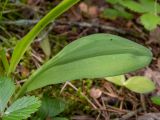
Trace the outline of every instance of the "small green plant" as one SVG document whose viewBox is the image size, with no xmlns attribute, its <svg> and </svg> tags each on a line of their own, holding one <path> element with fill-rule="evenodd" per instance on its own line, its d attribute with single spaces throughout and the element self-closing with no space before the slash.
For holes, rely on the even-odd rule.
<svg viewBox="0 0 160 120">
<path fill-rule="evenodd" d="M 37 98 L 33 96 L 26 96 L 18 99 L 14 102 L 12 103 L 14 104 L 9 104 L 9 107 L 8 104 L 11 97 L 14 93 L 15 89 L 15 86 L 12 80 L 8 78 L 4 77 L 1 77 L 0 80 L 0 118 L 2 118 L 4 120 L 18 120 L 25 119 L 29 117 L 31 113 L 33 113 L 38 110 L 38 109 L 40 106 L 40 100 Z"/>
<path fill-rule="evenodd" d="M 157 105 L 160 105 L 160 96 L 155 96 L 151 97 L 152 104 L 153 103 Z"/>
<path fill-rule="evenodd" d="M 119 86 L 122 86 L 128 88 L 128 89 L 137 93 L 147 93 L 153 91 L 155 88 L 155 86 L 153 82 L 149 79 L 143 76 L 137 76 L 131 77 L 127 80 L 126 80 L 124 75 L 119 75 L 121 76 L 107 77 L 106 76 L 106 80 L 107 80 Z"/>
<path fill-rule="evenodd" d="M 55 98 L 51 98 L 47 96 L 43 96 L 42 100 L 42 104 L 38 112 L 37 113 L 37 119 L 40 118 L 42 120 L 47 119 L 45 118 L 50 118 L 50 119 L 52 118 L 53 120 L 57 119 L 56 120 L 60 119 L 58 120 L 69 120 L 66 118 L 62 117 L 58 117 L 59 114 L 64 111 L 67 107 L 67 105 L 65 101 L 61 99 Z"/>
<path fill-rule="evenodd" d="M 24 84 L 20 87 L 17 86 L 17 90 L 11 99 L 9 100 L 10 96 L 14 93 L 13 84 L 11 80 L 5 79 L 5 83 L 2 76 L 0 78 L 2 87 L 0 87 L 0 105 L 4 106 L 1 111 L 1 118 L 5 120 L 13 120 L 12 117 L 14 117 L 14 120 L 18 120 L 25 119 L 39 107 L 40 103 L 38 99 L 34 97 L 22 97 L 26 93 L 31 91 L 48 85 L 61 83 L 69 80 L 73 80 L 87 78 L 101 78 L 107 76 L 113 76 L 130 72 L 137 70 L 144 67 L 148 65 L 152 59 L 152 54 L 150 50 L 136 43 L 124 38 L 115 35 L 102 33 L 100 34 L 96 34 L 83 37 L 75 41 L 68 45 L 54 57 L 52 58 L 38 69 L 35 73 L 32 74 Z M 1 62 L 3 65 L 3 76 L 13 77 L 11 73 L 15 71 L 17 65 L 28 48 L 34 39 L 43 28 L 60 15 L 80 0 L 64 0 L 57 6 L 52 10 L 43 18 L 39 22 L 21 41 L 19 41 L 14 49 L 10 63 L 9 64 L 7 60 L 3 50 L 1 54 L 0 53 Z M 14 103 L 8 108 L 7 103 Z M 45 104 L 43 100 L 41 104 Z"/>
<path fill-rule="evenodd" d="M 141 14 L 140 19 L 141 24 L 148 30 L 152 30 L 156 28 L 158 24 L 159 26 L 160 24 L 160 16 L 158 15 L 160 12 L 160 4 L 155 0 L 139 0 L 135 1 L 131 0 L 107 0 L 105 1 L 113 5 L 113 8 L 108 8 L 104 10 L 103 15 L 106 16 L 111 19 L 115 19 L 117 17 L 122 17 L 128 19 L 132 19 L 133 17 L 133 16 L 130 11 L 129 13 L 126 9 L 128 9 L 134 12 Z"/>
<path fill-rule="evenodd" d="M 9 64 L 5 54 L 5 50 L 4 49 L 0 49 L 0 76 L 1 74 L 0 81 L 0 118 L 2 118 L 4 120 L 19 120 L 26 119 L 31 116 L 30 115 L 30 114 L 35 112 L 40 106 L 40 100 L 37 98 L 33 96 L 28 96 L 20 98 L 16 98 L 15 96 L 16 92 L 14 94 L 15 88 L 15 86 L 12 80 L 8 78 L 11 77 L 10 73 L 14 71 L 18 63 L 26 50 L 29 46 L 33 40 L 42 29 L 55 19 L 79 1 L 80 0 L 64 0 L 57 6 L 52 10 L 43 18 L 42 18 L 36 26 L 19 42 L 16 47 L 13 54 L 11 62 Z M 2 16 L 2 14 L 1 13 L 0 16 L 0 20 Z M 7 76 L 5 77 L 2 76 Z M 12 99 L 11 97 L 12 95 Z M 8 105 L 9 103 L 9 107 Z"/>
</svg>

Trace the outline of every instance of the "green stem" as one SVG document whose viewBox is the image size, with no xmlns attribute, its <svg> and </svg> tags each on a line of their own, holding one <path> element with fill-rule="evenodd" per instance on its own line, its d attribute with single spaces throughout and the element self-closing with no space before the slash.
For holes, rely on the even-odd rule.
<svg viewBox="0 0 160 120">
<path fill-rule="evenodd" d="M 23 37 L 21 41 L 17 44 L 15 48 L 12 56 L 10 65 L 8 73 L 7 73 L 8 75 L 15 70 L 17 65 L 27 49 L 38 34 L 51 22 L 56 18 L 66 11 L 75 4 L 81 0 L 63 0 L 60 4 L 53 9 L 37 23 L 28 34 Z"/>
<path fill-rule="evenodd" d="M 30 45 L 33 40 L 38 34 L 41 30 L 43 30 L 46 25 L 47 25 L 53 20 L 59 16 L 70 8 L 75 4 L 81 0 L 63 0 L 60 4 L 53 9 L 45 16 L 38 22 L 35 26 L 23 39 L 24 40 L 26 40 L 26 43 L 27 45 L 28 46 Z M 29 79 L 22 87 L 15 96 L 14 100 L 18 98 L 23 95 L 24 95 L 25 92 L 28 85 L 31 81 Z M 19 58 L 19 61 L 10 64 L 13 65 L 9 67 L 11 68 L 15 68 L 14 69 L 10 69 L 9 73 L 15 70 L 16 65 L 17 65 L 20 60 Z M 30 41 L 28 44 L 27 42 L 28 39 L 30 39 Z M 25 53 L 24 52 L 20 54 L 22 55 L 21 56 Z M 25 49 L 29 48 L 28 47 L 25 47 L 27 48 Z"/>
</svg>

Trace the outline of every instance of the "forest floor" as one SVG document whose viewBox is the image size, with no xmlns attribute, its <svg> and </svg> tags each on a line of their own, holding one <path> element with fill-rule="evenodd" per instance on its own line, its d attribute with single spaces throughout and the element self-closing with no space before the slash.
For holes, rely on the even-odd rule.
<svg viewBox="0 0 160 120">
<path fill-rule="evenodd" d="M 111 33 L 124 37 L 148 47 L 153 53 L 153 60 L 149 67 L 140 70 L 129 74 L 125 74 L 126 78 L 136 75 L 142 75 L 151 78 L 156 84 L 156 90 L 148 94 L 137 94 L 122 87 L 118 87 L 104 79 L 94 79 L 78 80 L 61 84 L 49 86 L 31 93 L 35 95 L 40 96 L 44 93 L 54 97 L 58 97 L 67 101 L 69 108 L 62 113 L 62 115 L 73 120 L 136 120 L 148 120 L 151 118 L 156 120 L 160 120 L 159 113 L 160 107 L 152 103 L 150 99 L 151 96 L 160 94 L 160 46 L 160 29 L 159 27 L 153 31 L 149 32 L 143 28 L 143 26 L 139 24 L 138 15 L 134 14 L 134 19 L 130 20 L 119 18 L 112 20 L 105 18 L 101 13 L 104 8 L 108 7 L 107 2 L 96 0 L 95 0 L 81 2 L 73 7 L 71 9 L 45 28 L 39 36 L 35 40 L 19 64 L 15 73 L 14 74 L 17 84 L 22 84 L 29 75 L 62 49 L 65 46 L 78 38 L 95 33 Z M 7 48 L 7 57 L 10 59 L 13 49 L 17 42 L 19 40 L 52 8 L 59 3 L 51 0 L 29 0 L 25 3 L 8 2 L 4 11 L 3 12 L 3 19 L 0 23 L 0 46 Z"/>
</svg>

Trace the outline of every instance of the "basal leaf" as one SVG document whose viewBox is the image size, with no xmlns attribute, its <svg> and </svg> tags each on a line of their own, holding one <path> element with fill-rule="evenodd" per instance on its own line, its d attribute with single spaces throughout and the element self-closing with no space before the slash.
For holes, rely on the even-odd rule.
<svg viewBox="0 0 160 120">
<path fill-rule="evenodd" d="M 34 113 L 40 106 L 40 101 L 38 100 L 39 99 L 33 96 L 29 97 L 29 96 L 27 97 L 23 97 L 14 102 L 5 112 L 3 116 L 2 115 L 3 120 L 20 120 L 28 118 L 31 114 L 32 113 Z"/>
<path fill-rule="evenodd" d="M 136 77 L 132 77 L 127 80 L 124 85 L 125 85 L 126 89 L 127 87 L 128 89 L 138 93 L 147 93 L 153 91 L 155 88 L 155 86 L 153 82 L 149 79 L 145 77 L 141 76 L 134 76 Z"/>
<path fill-rule="evenodd" d="M 4 109 L 8 106 L 6 106 L 10 98 L 13 94 L 15 90 L 15 87 L 13 81 L 11 79 L 4 77 L 0 77 L 0 113 L 4 112 Z"/>
<path fill-rule="evenodd" d="M 120 86 L 124 86 L 125 80 L 125 76 L 123 75 L 118 75 L 120 76 L 107 77 L 105 78 L 106 80 L 111 82 L 115 84 Z"/>
<path fill-rule="evenodd" d="M 143 67 L 147 66 L 150 62 L 152 58 L 152 54 L 149 49 L 146 48 L 136 43 L 115 35 L 107 34 L 95 34 L 89 36 L 80 38 L 80 39 L 75 41 L 68 45 L 60 52 L 53 58 L 44 65 L 36 72 L 30 77 L 27 83 L 23 86 L 23 90 L 26 89 L 29 91 L 33 90 L 37 88 L 43 87 L 47 85 L 60 83 L 64 82 L 68 80 L 72 80 L 84 78 L 96 78 L 114 76 L 122 74 L 129 72 L 134 71 Z"/>
</svg>

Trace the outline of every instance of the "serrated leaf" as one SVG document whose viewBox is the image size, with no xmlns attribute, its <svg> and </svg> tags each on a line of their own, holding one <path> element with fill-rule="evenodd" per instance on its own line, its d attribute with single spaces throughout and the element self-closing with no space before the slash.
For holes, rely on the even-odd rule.
<svg viewBox="0 0 160 120">
<path fill-rule="evenodd" d="M 8 109 L 7 107 L 7 109 L 2 117 L 3 119 L 4 120 L 19 120 L 26 119 L 26 118 L 30 117 L 30 115 L 36 111 L 37 111 L 40 106 L 40 100 L 37 100 L 39 99 L 33 96 L 26 96 L 28 97 L 23 97 L 14 102 Z"/>
<path fill-rule="evenodd" d="M 122 0 L 120 3 L 121 5 L 133 11 L 141 13 L 146 12 L 144 8 L 143 9 L 143 5 L 142 7 L 140 3 L 139 5 L 139 3 L 132 0 Z"/>
<path fill-rule="evenodd" d="M 160 105 L 160 96 L 155 96 L 151 97 L 152 104 L 153 103 L 157 105 Z"/>
<path fill-rule="evenodd" d="M 153 13 L 151 14 L 155 13 L 155 1 L 153 0 L 141 0 L 138 2 L 131 0 L 123 0 L 119 1 L 120 4 L 125 7 L 135 12 L 142 13 Z M 160 12 L 160 5 L 157 3 L 156 7 L 158 8 L 156 8 L 158 13 Z"/>
<path fill-rule="evenodd" d="M 7 107 L 7 104 L 10 98 L 13 94 L 15 90 L 15 86 L 12 80 L 6 77 L 0 77 L 0 113 L 3 113 L 5 108 Z"/>
<path fill-rule="evenodd" d="M 68 45 L 58 54 L 41 67 L 38 71 L 33 74 L 28 81 L 29 83 L 26 82 L 24 86 L 29 91 L 52 84 L 55 84 L 65 82 L 69 80 L 72 80 L 86 78 L 95 78 L 106 77 L 114 76 L 127 73 L 144 67 L 148 65 L 150 62 L 152 58 L 152 54 L 149 49 L 146 48 L 136 43 L 115 35 L 107 34 L 95 34 L 85 37 L 83 37 L 76 41 Z"/>
<path fill-rule="evenodd" d="M 43 96 L 42 103 L 42 104 L 38 112 L 38 115 L 42 118 L 40 119 L 45 119 L 47 117 L 54 117 L 62 112 L 63 112 L 66 107 L 66 103 L 61 99 L 53 99 L 46 96 L 44 98 Z"/>
<path fill-rule="evenodd" d="M 155 88 L 155 86 L 153 82 L 151 82 L 153 81 L 145 77 L 141 76 L 137 76 L 129 78 L 125 83 L 124 86 L 130 90 L 135 92 L 138 93 L 147 93 L 153 91 Z"/>
<path fill-rule="evenodd" d="M 123 75 L 118 75 L 120 76 L 107 77 L 105 78 L 106 80 L 111 82 L 117 85 L 122 86 L 124 85 L 125 81 L 125 76 Z"/>
<path fill-rule="evenodd" d="M 147 30 L 152 30 L 156 28 L 159 23 L 160 25 L 160 16 L 156 16 L 156 15 L 149 13 L 145 13 L 147 14 L 143 14 L 140 18 L 141 23 L 142 23 Z"/>
</svg>

